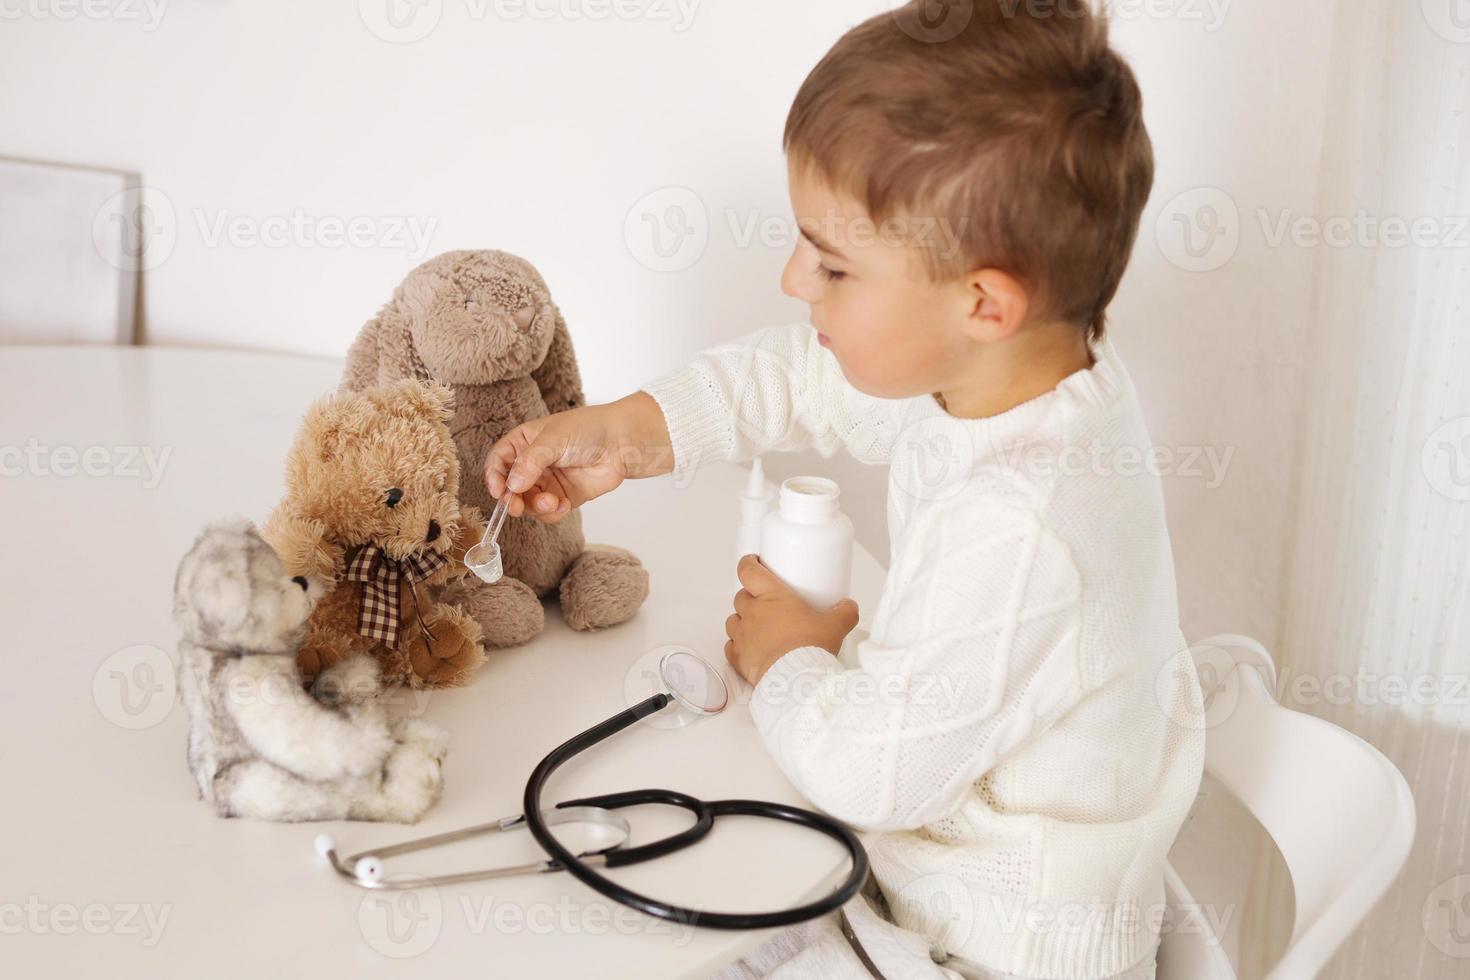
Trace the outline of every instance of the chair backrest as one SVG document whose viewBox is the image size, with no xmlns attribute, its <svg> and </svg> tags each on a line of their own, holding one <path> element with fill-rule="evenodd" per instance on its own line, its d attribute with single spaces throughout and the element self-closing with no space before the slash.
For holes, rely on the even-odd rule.
<svg viewBox="0 0 1470 980">
<path fill-rule="evenodd" d="M 0 343 L 72 343 L 131 344 L 135 337 L 135 296 L 141 257 L 136 248 L 141 199 L 136 180 L 124 174 L 66 166 L 0 159 L 0 269 Z"/>
<path fill-rule="evenodd" d="M 1206 769 L 1252 813 L 1276 843 L 1289 870 L 1295 896 L 1295 925 L 1286 951 L 1268 976 L 1274 980 L 1314 977 L 1386 891 L 1407 859 L 1416 827 L 1413 798 L 1401 773 L 1375 748 L 1351 733 L 1322 719 L 1281 707 L 1274 697 L 1275 670 L 1268 653 L 1256 641 L 1231 636 L 1210 638 L 1192 648 L 1206 695 Z"/>
</svg>

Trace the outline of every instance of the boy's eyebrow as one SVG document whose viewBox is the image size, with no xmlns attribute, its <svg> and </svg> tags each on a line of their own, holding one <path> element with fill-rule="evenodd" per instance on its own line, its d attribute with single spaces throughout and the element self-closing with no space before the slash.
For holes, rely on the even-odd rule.
<svg viewBox="0 0 1470 980">
<path fill-rule="evenodd" d="M 845 255 L 834 246 L 829 244 L 803 223 L 799 226 L 801 235 L 820 251 L 845 259 Z"/>
</svg>

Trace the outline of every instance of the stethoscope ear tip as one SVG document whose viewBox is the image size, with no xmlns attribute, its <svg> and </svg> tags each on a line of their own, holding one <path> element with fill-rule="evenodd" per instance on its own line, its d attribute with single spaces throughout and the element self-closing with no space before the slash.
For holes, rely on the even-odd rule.
<svg viewBox="0 0 1470 980">
<path fill-rule="evenodd" d="M 369 854 L 359 858 L 353 863 L 350 876 L 360 884 L 367 886 L 374 886 L 383 880 L 383 864 L 378 856 Z M 332 835 L 323 833 L 316 836 L 314 840 L 314 848 L 318 855 L 336 868 L 339 873 L 348 874 L 336 855 L 337 843 Z"/>
<path fill-rule="evenodd" d="M 383 867 L 381 861 L 375 856 L 369 855 L 358 860 L 354 866 L 354 875 L 362 883 L 375 884 L 381 881 L 383 877 Z"/>
</svg>

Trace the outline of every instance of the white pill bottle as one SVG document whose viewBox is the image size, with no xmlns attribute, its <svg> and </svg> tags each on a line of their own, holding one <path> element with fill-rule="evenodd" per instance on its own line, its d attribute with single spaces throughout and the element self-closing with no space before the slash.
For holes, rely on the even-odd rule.
<svg viewBox="0 0 1470 980">
<path fill-rule="evenodd" d="M 834 481 L 818 477 L 795 477 L 782 482 L 778 509 L 766 515 L 762 525 L 760 554 L 762 562 L 813 607 L 825 610 L 850 595 L 853 531 L 851 520 L 839 510 L 840 489 Z"/>
</svg>

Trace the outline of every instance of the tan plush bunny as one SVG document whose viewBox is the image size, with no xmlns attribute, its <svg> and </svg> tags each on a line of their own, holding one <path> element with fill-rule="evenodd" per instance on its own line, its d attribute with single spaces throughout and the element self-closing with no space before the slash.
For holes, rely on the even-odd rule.
<svg viewBox="0 0 1470 980">
<path fill-rule="evenodd" d="M 463 476 L 458 487 L 461 501 L 488 516 L 495 504 L 480 477 L 487 451 L 500 437 L 524 421 L 582 405 L 585 401 L 569 331 L 540 274 L 524 259 L 499 251 L 454 251 L 434 257 L 411 272 L 380 312 L 364 326 L 348 354 L 342 389 L 355 391 L 406 378 L 439 382 L 454 391 L 454 411 L 450 424 Z M 578 631 L 608 627 L 632 618 L 648 595 L 648 574 L 636 557 L 621 548 L 587 547 L 576 511 L 553 526 L 526 517 L 508 520 L 501 536 L 506 578 L 470 597 L 449 586 L 454 604 L 470 611 L 482 628 L 487 646 L 508 646 L 523 642 L 540 632 L 545 620 L 540 598 L 558 592 L 565 621 Z"/>
</svg>

